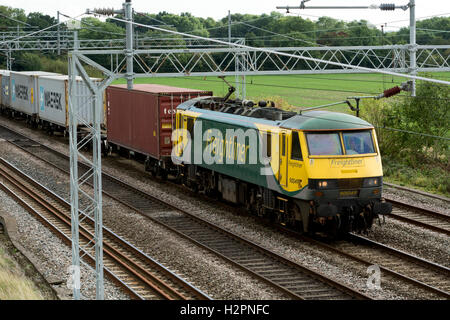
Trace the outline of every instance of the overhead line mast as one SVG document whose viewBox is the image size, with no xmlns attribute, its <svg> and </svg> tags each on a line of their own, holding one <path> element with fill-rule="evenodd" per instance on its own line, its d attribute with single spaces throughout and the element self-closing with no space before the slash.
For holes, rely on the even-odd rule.
<svg viewBox="0 0 450 320">
<path fill-rule="evenodd" d="M 367 6 L 306 6 L 305 3 L 311 0 L 302 0 L 299 6 L 277 6 L 276 9 L 286 9 L 288 14 L 290 9 L 379 9 L 382 11 L 393 11 L 396 9 L 401 9 L 405 11 L 410 8 L 410 45 L 409 49 L 410 55 L 410 65 L 409 72 L 412 76 L 416 76 L 417 72 L 416 61 L 416 53 L 417 49 L 416 38 L 416 32 L 415 9 L 415 0 L 410 0 L 407 5 L 400 6 L 390 3 L 385 3 L 378 5 L 374 4 Z M 416 96 L 416 91 L 415 80 L 413 80 L 412 85 L 411 96 Z"/>
</svg>

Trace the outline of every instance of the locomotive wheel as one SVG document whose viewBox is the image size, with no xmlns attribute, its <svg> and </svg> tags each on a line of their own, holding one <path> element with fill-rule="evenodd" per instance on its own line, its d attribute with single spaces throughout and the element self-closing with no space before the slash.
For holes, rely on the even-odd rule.
<svg viewBox="0 0 450 320">
<path fill-rule="evenodd" d="M 157 175 L 157 169 L 154 165 L 150 165 L 150 170 L 149 170 L 152 176 L 152 177 L 156 177 Z"/>
<path fill-rule="evenodd" d="M 339 222 L 338 217 L 334 216 L 331 220 L 327 220 L 326 234 L 333 240 L 338 238 L 340 233 L 339 230 L 340 224 L 340 220 Z"/>
<path fill-rule="evenodd" d="M 294 204 L 292 210 L 293 212 L 292 217 L 292 226 L 295 230 L 300 232 L 303 233 L 304 231 L 303 225 L 304 223 L 303 221 L 295 220 L 295 217 L 300 216 L 301 216 L 301 211 L 297 204 Z"/>
<path fill-rule="evenodd" d="M 167 175 L 168 177 L 167 171 L 159 167 L 157 167 L 157 175 L 160 176 L 161 179 L 163 180 L 167 180 Z"/>
</svg>

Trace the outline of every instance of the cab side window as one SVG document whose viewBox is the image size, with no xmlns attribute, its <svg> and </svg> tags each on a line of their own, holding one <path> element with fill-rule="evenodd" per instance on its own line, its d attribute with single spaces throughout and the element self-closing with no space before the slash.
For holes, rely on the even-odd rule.
<svg viewBox="0 0 450 320">
<path fill-rule="evenodd" d="M 183 116 L 179 113 L 177 113 L 177 118 L 178 120 L 176 128 L 178 129 L 182 129 L 182 120 L 183 122 L 182 117 Z"/>
<path fill-rule="evenodd" d="M 295 160 L 299 160 L 302 161 L 302 155 L 299 137 L 298 132 L 294 131 L 292 133 L 291 158 L 291 159 Z"/>
<path fill-rule="evenodd" d="M 262 137 L 263 139 L 262 144 L 263 142 L 262 149 L 262 155 L 270 158 L 271 156 L 272 146 L 271 142 L 272 138 L 271 131 L 266 131 L 268 132 L 263 132 L 263 136 Z"/>
<path fill-rule="evenodd" d="M 188 117 L 187 120 L 187 129 L 190 135 L 191 142 L 194 138 L 194 119 L 192 117 Z"/>
</svg>

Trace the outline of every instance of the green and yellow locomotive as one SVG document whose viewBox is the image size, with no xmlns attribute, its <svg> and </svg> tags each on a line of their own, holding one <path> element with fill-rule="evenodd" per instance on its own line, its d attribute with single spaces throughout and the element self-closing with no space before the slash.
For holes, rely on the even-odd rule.
<svg viewBox="0 0 450 320">
<path fill-rule="evenodd" d="M 305 232 L 325 232 L 332 235 L 369 229 L 377 215 L 390 213 L 392 207 L 382 199 L 382 164 L 374 127 L 360 118 L 347 114 L 323 111 L 312 111 L 301 114 L 282 110 L 267 102 L 260 102 L 256 105 L 248 101 L 237 101 L 225 102 L 217 98 L 200 97 L 180 104 L 177 108 L 175 130 L 172 137 L 174 145 L 172 159 L 178 166 L 178 173 L 184 184 L 193 189 L 203 191 L 207 194 L 216 195 L 230 202 L 242 205 L 258 215 L 271 217 L 283 225 L 288 225 Z"/>
</svg>

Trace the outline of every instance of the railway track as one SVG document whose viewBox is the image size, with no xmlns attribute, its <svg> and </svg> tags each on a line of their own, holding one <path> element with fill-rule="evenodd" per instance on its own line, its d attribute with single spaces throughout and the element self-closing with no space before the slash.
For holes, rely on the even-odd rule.
<svg viewBox="0 0 450 320">
<path fill-rule="evenodd" d="M 450 299 L 450 268 L 446 267 L 386 245 L 372 240 L 358 234 L 350 233 L 346 240 L 333 240 L 317 237 L 310 237 L 278 224 L 275 228 L 286 234 L 316 246 L 324 252 L 328 251 L 332 254 L 336 254 L 349 259 L 365 267 L 378 266 L 380 269 L 382 277 L 388 276 L 406 284 L 406 286 L 420 289 L 438 299 Z M 269 227 L 275 227 L 266 221 Z"/>
<path fill-rule="evenodd" d="M 448 268 L 388 246 L 356 234 L 350 234 L 348 241 L 335 241 L 332 243 L 326 243 L 299 235 L 303 240 L 313 243 L 323 248 L 363 264 L 367 267 L 377 265 L 380 269 L 383 276 L 388 276 L 404 283 L 409 287 L 415 287 L 431 294 L 436 298 L 445 299 L 450 299 L 450 269 Z"/>
<path fill-rule="evenodd" d="M 107 174 L 103 173 L 102 184 L 104 193 L 161 225 L 217 255 L 236 266 L 294 299 L 370 299 L 369 297 L 353 289 L 312 270 L 303 267 L 237 235 L 222 229 L 199 218 L 182 209 L 166 203 Z M 69 157 L 25 137 L 21 136 L 11 142 L 28 152 L 67 173 L 69 169 Z M 80 162 L 79 175 L 83 174 L 86 169 Z"/>
<path fill-rule="evenodd" d="M 104 258 L 105 274 L 125 290 L 132 298 L 147 300 L 163 299 L 172 300 L 211 299 L 206 295 L 171 272 L 109 229 L 104 228 L 103 233 Z M 64 241 L 70 245 L 71 239 L 70 206 L 67 202 L 54 193 L 32 179 L 0 157 L 0 187 L 12 196 L 30 212 L 51 229 Z M 84 247 L 93 239 L 95 230 L 94 221 L 87 216 L 80 225 L 80 244 Z M 95 248 L 81 252 L 90 264 L 94 264 Z"/>
<path fill-rule="evenodd" d="M 414 287 L 418 287 L 440 298 L 449 299 L 450 283 L 450 276 L 449 269 L 370 240 L 356 235 L 352 235 L 352 242 L 336 242 L 332 245 L 321 243 L 322 247 L 366 265 L 379 265 L 382 272 Z M 118 200 L 127 205 L 134 203 L 131 207 L 151 216 L 158 212 L 164 211 L 169 213 L 158 217 L 160 222 L 194 241 L 200 245 L 205 245 L 218 254 L 223 256 L 233 263 L 241 267 L 245 267 L 244 263 L 249 262 L 249 267 L 256 267 L 256 271 L 263 270 L 262 274 L 264 275 L 265 261 L 258 258 L 244 258 L 249 256 L 242 248 L 236 250 L 231 247 L 214 233 L 202 233 L 203 227 L 197 227 L 186 220 L 186 216 L 183 217 L 177 214 L 178 208 L 172 208 L 173 210 L 162 209 L 166 204 L 150 199 L 145 200 L 142 194 L 137 195 L 135 189 L 108 175 L 104 175 L 104 189 L 109 194 L 117 197 L 121 195 L 126 199 Z M 405 222 L 412 223 L 434 231 L 446 233 L 445 228 L 448 224 L 449 216 L 443 215 L 426 210 L 420 211 L 414 207 L 388 199 L 394 203 L 394 218 L 396 218 L 397 211 L 401 211 Z M 59 167 L 68 170 L 68 158 L 48 148 L 44 153 L 46 159 L 59 158 Z M 32 148 L 35 155 L 37 149 L 42 149 L 38 143 L 31 142 L 26 139 L 18 143 L 26 150 Z M 289 274 L 286 274 L 286 283 L 291 283 Z M 411 221 L 416 216 L 419 223 Z M 117 184 L 121 184 L 123 188 L 116 188 Z M 439 223 L 438 219 L 442 219 L 444 223 Z M 242 256 L 243 260 L 238 259 Z M 315 241 L 311 239 L 307 241 Z"/>
<path fill-rule="evenodd" d="M 405 222 L 419 226 L 430 230 L 448 235 L 450 235 L 450 216 L 445 214 L 440 213 L 430 210 L 423 208 L 418 208 L 410 204 L 396 200 L 387 198 L 385 199 L 393 204 L 393 208 L 392 212 L 389 216 L 397 220 Z"/>
</svg>

